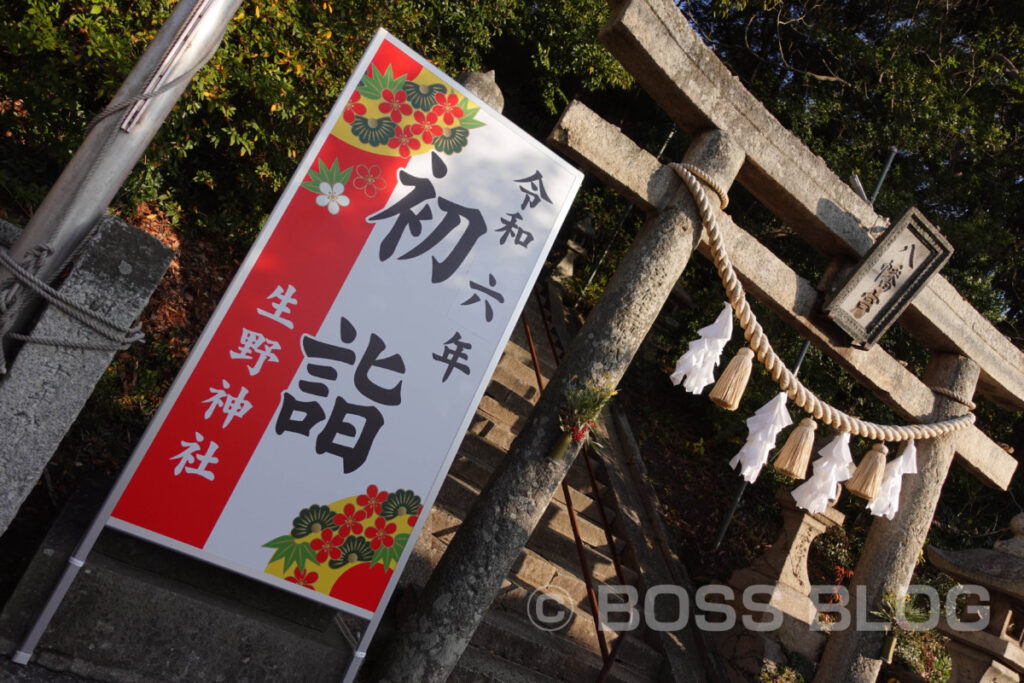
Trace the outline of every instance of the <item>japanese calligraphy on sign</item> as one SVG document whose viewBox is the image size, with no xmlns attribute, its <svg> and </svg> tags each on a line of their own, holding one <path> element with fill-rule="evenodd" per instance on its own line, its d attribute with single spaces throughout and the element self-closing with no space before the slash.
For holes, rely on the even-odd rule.
<svg viewBox="0 0 1024 683">
<path fill-rule="evenodd" d="M 425 517 L 583 176 L 383 31 L 379 32 L 300 165 L 129 463 L 109 525 L 364 617 L 373 614 L 390 593 Z"/>
<path fill-rule="evenodd" d="M 948 260 L 952 253 L 952 247 L 935 226 L 929 223 L 916 208 L 911 208 L 872 248 L 852 276 L 824 308 L 829 316 L 860 345 L 869 346 L 877 341 L 897 318 L 925 284 L 931 274 L 938 271 Z"/>
</svg>

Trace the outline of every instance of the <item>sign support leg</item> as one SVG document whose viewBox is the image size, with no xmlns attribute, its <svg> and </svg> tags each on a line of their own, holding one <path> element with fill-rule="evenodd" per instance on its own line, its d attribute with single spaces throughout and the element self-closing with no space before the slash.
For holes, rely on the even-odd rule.
<svg viewBox="0 0 1024 683">
<path fill-rule="evenodd" d="M 79 571 L 83 566 L 97 539 L 105 525 L 111 510 L 119 495 L 122 487 L 116 485 L 107 498 L 86 532 L 73 551 L 60 578 L 43 608 L 12 658 L 13 663 L 24 665 L 28 664 L 37 645 L 70 588 Z"/>
<path fill-rule="evenodd" d="M 350 664 L 343 679 L 343 683 L 354 683 L 357 674 L 365 660 L 368 649 L 382 618 L 386 602 L 384 602 L 382 606 L 378 608 L 369 622 L 365 631 L 359 641 Z"/>
</svg>

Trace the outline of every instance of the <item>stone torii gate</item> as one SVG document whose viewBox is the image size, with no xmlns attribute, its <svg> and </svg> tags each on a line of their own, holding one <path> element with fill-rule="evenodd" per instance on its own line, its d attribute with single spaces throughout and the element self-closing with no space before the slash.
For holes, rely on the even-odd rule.
<svg viewBox="0 0 1024 683">
<path fill-rule="evenodd" d="M 859 259 L 874 244 L 868 228 L 888 223 L 759 103 L 700 40 L 673 4 L 659 0 L 631 0 L 613 4 L 613 15 L 601 35 L 605 44 L 665 111 L 691 136 L 713 128 L 725 132 L 746 154 L 736 180 L 831 262 Z M 880 400 L 909 422 L 929 422 L 964 413 L 965 407 L 934 393 L 930 386 L 944 387 L 969 398 L 976 391 L 1004 407 L 1024 409 L 1024 355 L 963 299 L 943 277 L 935 275 L 898 322 L 933 353 L 923 382 L 877 345 L 865 350 L 853 348 L 833 323 L 818 314 L 819 295 L 814 285 L 791 269 L 723 213 L 718 220 L 734 267 L 748 292 L 841 365 Z M 958 432 L 921 443 L 920 474 L 906 478 L 896 519 L 875 519 L 855 573 L 851 611 L 856 609 L 857 586 L 862 586 L 870 612 L 885 593 L 905 593 L 954 455 L 986 485 L 1007 489 L 1017 461 L 975 426 Z M 648 213 L 661 213 L 682 183 L 673 172 L 579 102 L 573 102 L 548 140 Z M 879 668 L 882 633 L 849 630 L 831 636 L 815 680 L 875 681 Z M 703 235 L 698 250 L 709 257 L 707 237 Z"/>
<path fill-rule="evenodd" d="M 570 377 L 618 382 L 695 248 L 707 254 L 698 212 L 677 175 L 582 105 L 574 102 L 564 114 L 550 140 L 648 213 L 646 222 L 504 460 L 453 540 L 414 611 L 400 629 L 381 672 L 389 680 L 443 680 L 454 665 L 577 451 L 571 449 L 560 464 L 546 457 L 560 432 L 556 415 Z M 726 191 L 734 178 L 830 261 L 856 260 L 874 244 L 867 229 L 887 223 L 757 101 L 700 40 L 669 0 L 626 0 L 613 3 L 612 17 L 601 35 L 608 47 L 670 116 L 695 140 L 684 160 L 701 168 Z M 965 407 L 936 394 L 929 386 L 939 386 L 969 398 L 977 390 L 1004 406 L 1024 409 L 1024 355 L 1006 340 L 941 277 L 935 276 L 898 321 L 934 353 L 923 382 L 877 345 L 867 350 L 851 348 L 835 326 L 817 315 L 817 289 L 720 212 L 719 223 L 734 266 L 747 291 L 837 361 L 861 383 L 908 422 L 931 422 L 963 413 Z M 974 426 L 919 444 L 921 474 L 904 481 L 900 511 L 892 522 L 875 522 L 863 554 L 866 564 L 855 572 L 871 608 L 885 592 L 900 593 L 906 590 L 954 453 L 985 484 L 1006 489 L 1016 467 L 1015 459 Z M 849 632 L 832 636 L 818 680 L 875 681 L 882 635 Z"/>
</svg>

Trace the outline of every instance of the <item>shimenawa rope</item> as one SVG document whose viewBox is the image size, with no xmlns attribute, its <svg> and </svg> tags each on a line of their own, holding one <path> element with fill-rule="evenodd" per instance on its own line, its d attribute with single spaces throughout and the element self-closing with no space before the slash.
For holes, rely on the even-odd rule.
<svg viewBox="0 0 1024 683">
<path fill-rule="evenodd" d="M 745 293 L 726 251 L 714 211 L 702 186 L 702 180 L 720 197 L 722 209 L 727 203 L 727 194 L 703 169 L 687 164 L 670 164 L 686 185 L 698 206 L 707 233 L 713 260 L 731 305 L 752 350 L 777 384 L 797 405 L 815 418 L 840 430 L 874 440 L 891 442 L 930 438 L 950 433 L 973 424 L 976 418 L 972 413 L 929 424 L 907 425 L 883 425 L 861 420 L 834 407 L 819 398 L 802 384 L 773 350 L 769 341 L 746 299 Z M 970 407 L 974 404 L 956 396 L 957 401 Z M 939 394 L 949 397 L 949 390 L 935 390 Z"/>
</svg>

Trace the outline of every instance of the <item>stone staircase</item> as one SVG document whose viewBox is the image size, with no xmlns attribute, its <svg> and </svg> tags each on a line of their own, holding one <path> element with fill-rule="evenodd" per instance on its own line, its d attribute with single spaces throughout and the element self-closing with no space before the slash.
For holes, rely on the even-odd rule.
<svg viewBox="0 0 1024 683">
<path fill-rule="evenodd" d="M 456 681 L 507 680 L 540 681 L 560 680 L 573 681 L 596 680 L 604 666 L 563 490 L 559 488 L 450 680 Z M 504 456 L 540 394 L 526 335 L 520 322 L 498 365 L 416 547 L 404 580 L 414 591 L 423 584 L 480 491 Z M 604 505 L 606 518 L 614 529 L 616 512 L 606 482 L 601 482 L 598 466 L 598 494 L 595 498 L 585 466 L 580 457 L 567 475 L 568 493 L 576 513 L 577 523 L 594 586 L 619 583 L 598 507 Z M 642 639 L 642 630 L 620 636 L 605 628 L 608 649 L 614 648 L 617 638 L 624 638 L 607 681 L 657 681 L 663 662 L 662 654 Z M 555 632 L 546 632 L 531 624 L 528 614 L 530 594 L 546 588 L 553 595 L 568 595 L 573 609 L 567 625 Z M 523 314 L 530 326 L 544 379 L 554 370 L 554 360 L 539 307 L 532 300 Z M 633 568 L 622 566 L 624 582 L 635 585 L 639 576 Z M 614 540 L 619 556 L 626 550 L 624 540 Z M 491 667 L 513 666 L 497 675 Z"/>
<path fill-rule="evenodd" d="M 89 680 L 134 681 L 337 680 L 349 662 L 357 634 L 364 622 L 176 553 L 106 529 L 38 648 L 30 680 Z M 560 488 L 450 679 L 454 681 L 597 681 L 603 665 L 564 495 Z M 502 357 L 415 549 L 389 612 L 395 620 L 415 597 L 540 396 L 524 330 L 520 323 Z M 0 615 L 0 654 L 11 656 L 33 616 L 37 613 L 104 493 L 99 491 L 74 499 L 44 541 L 16 591 Z M 567 476 L 568 495 L 574 507 L 586 557 L 596 584 L 619 582 L 600 518 L 600 505 L 614 528 L 621 514 L 601 463 L 595 459 L 599 488 L 595 496 L 581 457 Z M 621 635 L 605 630 L 609 650 L 622 638 L 608 681 L 632 682 L 678 679 L 678 665 L 668 666 L 654 634 L 639 630 Z M 569 596 L 571 614 L 565 627 L 551 633 L 535 627 L 529 619 L 530 596 L 538 589 Z M 544 376 L 551 374 L 554 362 L 539 309 L 533 299 L 523 316 L 530 322 Z M 636 567 L 623 566 L 623 581 L 636 584 L 639 574 Z M 620 539 L 616 541 L 619 556 L 636 557 Z M 386 620 L 374 642 L 382 642 L 388 634 Z M 373 680 L 367 666 L 361 678 Z"/>
</svg>

